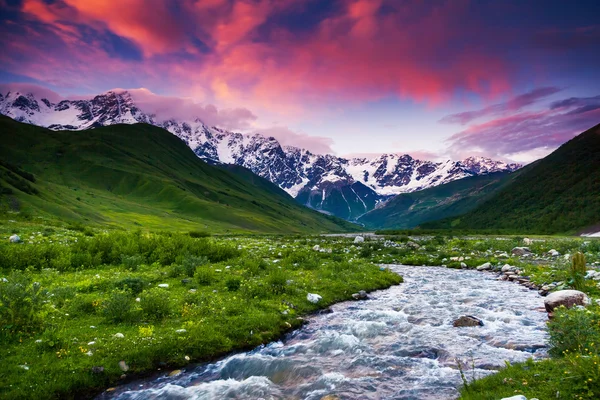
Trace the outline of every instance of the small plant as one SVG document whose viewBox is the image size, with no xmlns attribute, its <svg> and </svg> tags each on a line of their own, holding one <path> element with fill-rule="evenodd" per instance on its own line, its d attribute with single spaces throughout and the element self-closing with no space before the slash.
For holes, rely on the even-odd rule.
<svg viewBox="0 0 600 400">
<path fill-rule="evenodd" d="M 181 264 L 184 272 L 188 277 L 193 277 L 195 273 L 197 267 L 204 265 L 208 263 L 208 258 L 203 256 L 199 256 L 187 255 L 183 260 Z"/>
<path fill-rule="evenodd" d="M 194 238 L 201 238 L 210 237 L 210 233 L 202 231 L 191 231 L 187 234 L 191 237 Z"/>
<path fill-rule="evenodd" d="M 112 291 L 108 300 L 103 303 L 103 312 L 106 318 L 110 321 L 117 323 L 123 322 L 130 319 L 133 302 L 130 291 L 117 289 Z"/>
<path fill-rule="evenodd" d="M 600 315 L 589 309 L 580 309 L 576 308 L 568 309 L 560 306 L 556 311 L 554 317 L 548 325 L 550 350 L 548 351 L 552 356 L 561 357 L 569 354 L 586 352 L 585 349 L 592 349 L 595 342 L 600 344 Z"/>
<path fill-rule="evenodd" d="M 12 330 L 29 330 L 39 325 L 41 319 L 39 312 L 42 308 L 43 302 L 47 297 L 47 291 L 42 288 L 40 282 L 32 282 L 32 280 L 27 274 L 20 272 L 14 272 L 6 278 L 0 281 L 0 320 L 5 329 Z"/>
<path fill-rule="evenodd" d="M 148 319 L 157 320 L 161 320 L 168 316 L 171 312 L 171 302 L 168 294 L 165 290 L 158 288 L 153 288 L 143 292 L 140 296 L 140 305 L 144 314 Z"/>
<path fill-rule="evenodd" d="M 276 268 L 267 276 L 266 280 L 267 284 L 271 291 L 275 294 L 281 294 L 285 293 L 287 289 L 287 285 L 288 275 L 283 269 Z"/>
<path fill-rule="evenodd" d="M 194 276 L 198 284 L 202 285 L 207 286 L 213 283 L 216 277 L 215 276 L 215 272 L 209 267 L 205 266 L 201 266 L 196 269 Z"/>
<path fill-rule="evenodd" d="M 122 290 L 130 290 L 133 295 L 137 295 L 143 291 L 146 284 L 141 278 L 137 277 L 128 277 L 117 282 L 116 287 Z"/>
<path fill-rule="evenodd" d="M 572 286 L 576 289 L 580 290 L 584 288 L 585 284 L 586 264 L 585 256 L 580 252 L 576 252 L 572 257 L 572 263 L 570 267 L 570 273 L 572 282 Z"/>
<path fill-rule="evenodd" d="M 229 291 L 238 291 L 241 285 L 241 280 L 242 279 L 233 277 L 226 280 L 226 286 Z"/>
<path fill-rule="evenodd" d="M 144 260 L 142 256 L 140 255 L 131 255 L 133 256 L 122 255 L 121 258 L 121 262 L 123 266 L 127 269 L 131 271 L 137 271 L 140 265 L 143 264 Z"/>
</svg>

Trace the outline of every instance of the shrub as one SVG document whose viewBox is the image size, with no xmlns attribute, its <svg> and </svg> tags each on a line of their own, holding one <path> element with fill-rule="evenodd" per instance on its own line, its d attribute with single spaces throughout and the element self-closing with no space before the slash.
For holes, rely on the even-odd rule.
<svg viewBox="0 0 600 400">
<path fill-rule="evenodd" d="M 183 271 L 188 277 L 193 277 L 195 273 L 197 267 L 207 264 L 209 260 L 207 257 L 201 256 L 186 255 L 183 259 L 181 263 Z"/>
<path fill-rule="evenodd" d="M 37 326 L 41 323 L 41 317 L 39 313 L 43 306 L 43 302 L 47 297 L 47 291 L 42 288 L 40 282 L 32 282 L 31 278 L 23 272 L 12 272 L 6 279 L 0 280 L 0 319 L 9 331 L 23 330 L 27 331 Z"/>
<path fill-rule="evenodd" d="M 103 312 L 105 316 L 109 321 L 117 323 L 126 321 L 130 319 L 133 303 L 130 291 L 117 289 L 112 291 L 108 300 L 103 303 Z"/>
<path fill-rule="evenodd" d="M 269 274 L 266 278 L 266 282 L 271 292 L 275 294 L 281 294 L 285 293 L 287 289 L 287 285 L 288 275 L 283 269 L 275 268 Z"/>
<path fill-rule="evenodd" d="M 210 235 L 210 233 L 202 231 L 191 231 L 187 233 L 189 234 L 188 235 L 193 238 L 202 238 L 209 237 Z"/>
<path fill-rule="evenodd" d="M 144 263 L 144 258 L 140 255 L 131 255 L 133 256 L 122 255 L 121 258 L 121 264 L 126 268 L 132 271 L 137 271 L 140 265 Z"/>
<path fill-rule="evenodd" d="M 76 294 L 75 288 L 66 286 L 68 287 L 59 287 L 53 290 L 51 294 L 54 303 L 57 307 L 62 308 L 67 301 L 73 299 Z"/>
<path fill-rule="evenodd" d="M 236 291 L 240 288 L 241 284 L 241 280 L 242 279 L 233 277 L 226 280 L 226 286 L 229 291 Z"/>
<path fill-rule="evenodd" d="M 146 284 L 141 278 L 137 277 L 128 277 L 121 280 L 116 283 L 116 288 L 123 290 L 130 290 L 133 295 L 137 295 L 143 291 Z"/>
<path fill-rule="evenodd" d="M 554 317 L 548 325 L 548 328 L 550 337 L 549 342 L 550 348 L 549 353 L 553 356 L 562 356 L 568 353 L 582 353 L 587 349 L 591 349 L 594 343 L 600 343 L 600 315 L 589 309 L 583 309 L 573 308 L 568 310 L 563 307 L 559 307 L 555 313 Z"/>
<path fill-rule="evenodd" d="M 206 286 L 212 284 L 216 278 L 215 273 L 210 267 L 205 266 L 201 266 L 196 269 L 194 276 L 196 280 L 200 285 L 204 285 Z"/>
<path fill-rule="evenodd" d="M 157 320 L 163 319 L 169 315 L 171 311 L 171 303 L 168 292 L 160 288 L 153 288 L 143 292 L 140 296 L 140 305 L 144 314 L 148 319 Z"/>
<path fill-rule="evenodd" d="M 268 268 L 268 263 L 264 259 L 257 257 L 249 257 L 251 258 L 246 258 L 242 260 L 241 264 L 242 268 L 246 269 L 250 275 L 254 276 L 259 274 Z"/>
<path fill-rule="evenodd" d="M 574 288 L 580 290 L 584 288 L 585 284 L 586 265 L 585 256 L 580 252 L 576 252 L 572 257 L 572 263 L 570 267 L 570 273 L 572 285 Z"/>
<path fill-rule="evenodd" d="M 97 309 L 96 307 L 101 303 L 92 295 L 86 295 L 78 294 L 70 301 L 68 309 L 70 314 L 74 316 L 80 316 L 94 314 Z"/>
</svg>

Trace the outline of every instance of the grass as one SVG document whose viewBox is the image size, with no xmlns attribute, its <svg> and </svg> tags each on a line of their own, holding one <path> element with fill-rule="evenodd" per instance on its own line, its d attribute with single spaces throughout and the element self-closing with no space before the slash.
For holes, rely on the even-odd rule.
<svg viewBox="0 0 600 400">
<path fill-rule="evenodd" d="M 311 249 L 320 238 L 270 236 L 266 237 L 203 237 L 199 234 L 74 230 L 37 226 L 17 230 L 25 242 L 20 244 L 8 243 L 7 237 L 15 230 L 4 225 L 1 229 L 0 260 L 4 268 L 0 274 L 0 356 L 0 398 L 75 398 L 88 397 L 125 380 L 160 369 L 180 367 L 194 361 L 210 360 L 234 350 L 245 349 L 277 339 L 285 332 L 302 324 L 300 317 L 330 304 L 351 298 L 351 294 L 360 290 L 375 290 L 401 282 L 401 277 L 344 251 L 350 244 L 350 238 L 338 243 L 330 239 L 332 252 L 316 252 Z M 307 301 L 307 293 L 317 293 L 324 298 L 317 305 Z"/>
<path fill-rule="evenodd" d="M 229 168 L 208 165 L 197 157 L 183 141 L 163 129 L 144 124 L 108 126 L 83 132 L 63 131 L 58 132 L 18 122 L 0 115 L 0 218 L 59 225 L 74 223 L 112 228 L 179 231 L 206 230 L 222 233 L 261 232 L 276 233 L 310 233 L 357 230 L 357 226 L 337 218 L 325 215 L 302 206 L 277 186 L 241 167 Z"/>
<path fill-rule="evenodd" d="M 527 166 L 491 198 L 473 210 L 460 216 L 421 224 L 426 228 L 486 229 L 492 228 L 516 231 L 524 233 L 552 234 L 577 232 L 592 226 L 598 223 L 598 209 L 600 209 L 600 178 L 600 124 L 575 137 L 544 158 Z"/>
<path fill-rule="evenodd" d="M 412 228 L 426 222 L 463 214 L 473 209 L 491 197 L 512 180 L 519 172 L 511 174 L 500 172 L 486 175 L 470 177 L 415 192 L 400 194 L 387 201 L 382 207 L 376 208 L 358 218 L 358 222 L 365 225 L 369 229 L 401 229 Z"/>
<path fill-rule="evenodd" d="M 507 263 L 520 268 L 538 284 L 559 283 L 557 290 L 575 285 L 570 261 L 562 255 L 582 252 L 588 268 L 600 265 L 600 240 L 538 236 L 529 246 L 537 256 L 533 259 L 512 257 L 511 248 L 525 244 L 521 236 L 389 236 L 384 240 L 371 240 L 355 245 L 352 238 L 310 236 L 248 235 L 208 237 L 202 230 L 187 233 L 103 230 L 74 225 L 71 229 L 6 221 L 0 227 L 0 259 L 4 268 L 0 274 L 0 290 L 2 321 L 0 340 L 0 398 L 77 398 L 91 396 L 109 387 L 150 372 L 183 366 L 193 361 L 209 360 L 235 350 L 245 349 L 279 338 L 281 334 L 302 324 L 301 316 L 333 303 L 349 299 L 354 292 L 388 287 L 401 281 L 400 277 L 375 264 L 444 265 L 450 268 L 472 268 L 489 261 L 496 269 Z M 593 398 L 599 395 L 596 346 L 600 343 L 600 310 L 594 306 L 578 314 L 579 310 L 560 311 L 550 328 L 553 359 L 509 366 L 494 375 L 466 384 L 461 393 L 464 399 L 492 399 L 522 393 L 529 397 L 557 398 Z M 596 281 L 585 279 L 581 288 L 593 297 L 600 295 Z M 324 296 L 318 305 L 306 301 L 307 292 Z M 9 244 L 8 235 L 18 233 L 25 243 Z M 563 254 L 555 259 L 543 254 L 554 248 Z"/>
</svg>

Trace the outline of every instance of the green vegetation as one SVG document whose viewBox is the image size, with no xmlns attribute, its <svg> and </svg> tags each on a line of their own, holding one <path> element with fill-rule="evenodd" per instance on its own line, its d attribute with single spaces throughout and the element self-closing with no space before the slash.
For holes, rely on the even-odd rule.
<svg viewBox="0 0 600 400">
<path fill-rule="evenodd" d="M 599 220 L 598 211 L 600 207 L 600 154 L 600 124 L 577 136 L 543 159 L 524 168 L 518 176 L 490 199 L 471 211 L 461 216 L 422 224 L 422 228 L 489 229 L 502 229 L 527 233 L 547 234 L 576 232 L 597 224 Z"/>
<path fill-rule="evenodd" d="M 302 206 L 275 185 L 243 168 L 226 168 L 211 166 L 202 161 L 179 139 L 163 129 L 143 124 L 109 126 L 81 132 L 63 131 L 59 132 L 17 122 L 0 115 L 0 218 L 59 225 L 70 224 L 76 225 L 189 231 L 234 232 L 262 232 L 285 233 L 340 231 L 356 230 L 356 226 L 340 219 L 322 214 Z"/>
<path fill-rule="evenodd" d="M 501 172 L 485 175 L 466 178 L 420 191 L 398 195 L 389 200 L 384 206 L 377 208 L 360 217 L 357 221 L 369 229 L 395 229 L 412 228 L 425 222 L 462 214 L 473 209 L 486 200 L 515 178 L 519 173 L 510 174 Z"/>
<path fill-rule="evenodd" d="M 345 251 L 351 247 L 351 239 L 325 239 L 320 237 L 244 236 L 200 237 L 196 234 L 134 231 L 129 232 L 88 229 L 73 230 L 8 221 L 0 226 L 0 347 L 0 399 L 41 398 L 79 398 L 91 396 L 111 386 L 153 371 L 182 366 L 194 361 L 210 360 L 234 350 L 249 348 L 277 339 L 285 332 L 302 324 L 302 316 L 339 301 L 351 299 L 351 294 L 360 290 L 376 290 L 401 282 L 401 277 L 358 256 L 358 250 Z M 307 293 L 317 293 L 323 297 L 317 305 L 307 301 Z M 18 232 L 23 243 L 9 243 L 8 235 Z M 316 243 L 328 251 L 312 250 Z"/>
</svg>

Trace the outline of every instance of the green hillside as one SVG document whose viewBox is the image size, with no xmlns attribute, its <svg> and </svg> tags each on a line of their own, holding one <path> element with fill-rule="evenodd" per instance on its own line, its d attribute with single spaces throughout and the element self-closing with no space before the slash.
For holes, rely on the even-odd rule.
<svg viewBox="0 0 600 400">
<path fill-rule="evenodd" d="M 301 206 L 283 191 L 271 183 L 241 168 L 228 169 L 209 165 L 202 161 L 179 139 L 163 129 L 144 124 L 111 126 L 84 131 L 54 131 L 18 122 L 0 115 L 0 213 L 9 219 L 38 218 L 74 223 L 110 226 L 176 230 L 191 229 L 225 232 L 260 231 L 265 232 L 308 232 L 352 230 L 357 227 L 340 219 L 329 217 Z"/>
<path fill-rule="evenodd" d="M 465 178 L 427 189 L 415 192 L 397 195 L 382 206 L 369 212 L 358 219 L 359 223 L 370 229 L 399 229 L 412 228 L 425 222 L 462 214 L 473 209 L 491 196 L 514 178 L 519 172 L 511 174 L 500 172 L 486 175 Z"/>
<path fill-rule="evenodd" d="M 423 224 L 422 228 L 491 229 L 500 229 L 516 232 L 545 234 L 564 233 L 572 233 L 600 222 L 600 124 L 574 138 L 543 159 L 528 167 L 498 193 L 475 209 L 459 217 Z"/>
</svg>

